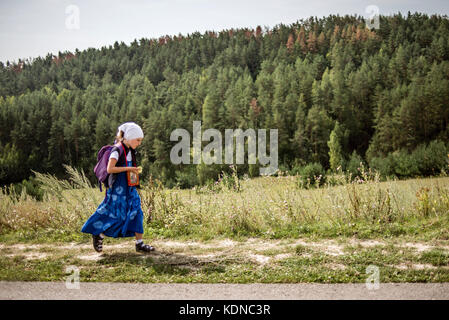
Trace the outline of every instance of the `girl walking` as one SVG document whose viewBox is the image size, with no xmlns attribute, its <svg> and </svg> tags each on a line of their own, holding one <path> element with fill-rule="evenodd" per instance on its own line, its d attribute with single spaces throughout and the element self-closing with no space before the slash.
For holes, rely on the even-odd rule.
<svg viewBox="0 0 449 320">
<path fill-rule="evenodd" d="M 117 238 L 120 237 L 130 237 L 135 236 L 136 242 L 136 252 L 150 252 L 156 248 L 143 243 L 143 213 L 141 207 L 141 201 L 136 189 L 136 184 L 132 178 L 133 174 L 138 175 L 139 171 L 136 160 L 136 149 L 141 143 L 143 139 L 143 132 L 140 126 L 133 122 L 128 122 L 119 126 L 116 139 L 116 143 L 111 151 L 107 167 L 107 171 L 109 175 L 105 198 L 96 210 L 85 223 L 81 231 L 92 234 L 93 240 L 93 247 L 98 252 L 102 251 L 103 240 L 105 236 Z"/>
</svg>

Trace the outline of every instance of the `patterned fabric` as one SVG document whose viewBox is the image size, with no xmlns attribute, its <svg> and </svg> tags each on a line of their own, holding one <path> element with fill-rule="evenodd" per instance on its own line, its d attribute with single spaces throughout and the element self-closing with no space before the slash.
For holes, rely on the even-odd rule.
<svg viewBox="0 0 449 320">
<path fill-rule="evenodd" d="M 85 233 L 96 235 L 103 233 L 107 236 L 116 238 L 119 237 L 133 237 L 136 233 L 143 233 L 143 215 L 140 198 L 135 187 L 128 186 L 126 172 L 120 172 L 117 176 L 112 188 L 107 188 L 105 198 L 95 211 L 85 223 L 81 231 Z M 128 166 L 132 166 L 132 161 L 128 161 Z"/>
</svg>

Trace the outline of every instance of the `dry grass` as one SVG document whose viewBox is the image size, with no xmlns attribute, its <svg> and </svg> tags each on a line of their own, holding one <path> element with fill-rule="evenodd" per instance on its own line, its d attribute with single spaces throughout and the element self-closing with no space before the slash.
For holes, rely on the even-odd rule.
<svg viewBox="0 0 449 320">
<path fill-rule="evenodd" d="M 42 188 L 45 192 L 43 201 L 37 201 L 26 194 L 24 189 L 20 195 L 6 192 L 6 189 L 2 189 L 0 196 L 0 234 L 8 231 L 48 229 L 69 229 L 76 230 L 90 214 L 94 212 L 96 208 L 103 198 L 102 194 L 91 186 L 85 175 L 66 165 L 66 169 L 70 175 L 70 181 L 60 180 L 51 175 L 35 172 L 36 178 L 40 183 Z"/>
<path fill-rule="evenodd" d="M 235 192 L 225 189 L 216 192 L 212 191 L 199 193 L 194 190 L 169 190 L 157 191 L 164 195 L 154 198 L 152 222 L 159 223 L 161 227 L 179 230 L 180 234 L 200 226 L 211 235 L 230 234 L 253 235 L 264 235 L 271 236 L 280 230 L 287 230 L 294 226 L 320 225 L 335 228 L 353 225 L 360 222 L 375 226 L 385 226 L 391 223 L 402 223 L 406 221 L 432 219 L 438 221 L 446 219 L 449 211 L 449 178 L 418 179 L 403 181 L 390 181 L 386 182 L 372 181 L 355 182 L 339 186 L 307 190 L 298 188 L 295 177 L 262 177 L 241 182 L 241 192 Z"/>
<path fill-rule="evenodd" d="M 448 223 L 449 201 L 449 177 L 380 182 L 376 179 L 361 180 L 338 186 L 327 186 L 315 189 L 300 189 L 297 185 L 296 177 L 280 176 L 240 180 L 238 190 L 219 185 L 213 188 L 192 189 L 186 190 L 164 188 L 156 181 L 150 181 L 139 190 L 146 222 L 146 228 L 150 233 L 164 237 L 176 237 L 211 238 L 219 236 L 293 237 L 304 234 L 323 236 L 339 236 L 342 232 L 352 236 L 361 230 L 376 231 L 378 235 L 394 225 L 402 227 L 413 222 L 410 233 L 414 234 L 427 224 L 431 228 L 421 231 L 426 232 L 433 228 L 438 231 L 437 237 L 445 237 L 449 235 Z M 97 188 L 93 188 L 83 174 L 67 166 L 71 177 L 69 181 L 59 180 L 52 176 L 36 173 L 36 178 L 40 181 L 45 192 L 44 201 L 39 202 L 23 193 L 19 195 L 9 195 L 4 189 L 0 194 L 0 234 L 21 230 L 65 230 L 78 233 L 83 223 L 97 208 L 104 196 Z"/>
</svg>

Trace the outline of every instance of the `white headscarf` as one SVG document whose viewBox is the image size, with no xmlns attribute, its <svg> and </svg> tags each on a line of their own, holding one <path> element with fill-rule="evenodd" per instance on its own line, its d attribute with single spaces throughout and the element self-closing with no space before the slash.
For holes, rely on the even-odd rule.
<svg viewBox="0 0 449 320">
<path fill-rule="evenodd" d="M 133 122 L 126 122 L 119 126 L 117 136 L 122 130 L 124 133 L 124 139 L 129 140 L 140 138 L 144 137 L 143 131 L 140 126 Z"/>
</svg>

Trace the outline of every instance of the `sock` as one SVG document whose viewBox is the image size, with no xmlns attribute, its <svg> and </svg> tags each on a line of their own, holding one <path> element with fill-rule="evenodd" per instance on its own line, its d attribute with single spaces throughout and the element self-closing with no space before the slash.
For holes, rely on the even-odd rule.
<svg viewBox="0 0 449 320">
<path fill-rule="evenodd" d="M 140 240 L 136 240 L 136 244 L 138 244 L 143 243 L 143 239 L 138 239 Z"/>
</svg>

